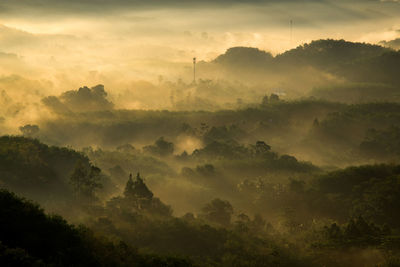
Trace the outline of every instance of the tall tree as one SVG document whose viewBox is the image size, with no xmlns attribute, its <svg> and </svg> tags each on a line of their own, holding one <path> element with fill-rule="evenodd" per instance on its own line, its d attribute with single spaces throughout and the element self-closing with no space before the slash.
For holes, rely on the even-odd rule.
<svg viewBox="0 0 400 267">
<path fill-rule="evenodd" d="M 101 171 L 98 167 L 92 166 L 85 166 L 82 161 L 78 161 L 72 174 L 70 178 L 70 182 L 74 188 L 75 193 L 79 197 L 86 197 L 91 199 L 95 199 L 95 191 L 103 186 L 100 181 L 101 177 Z"/>
<path fill-rule="evenodd" d="M 231 217 L 233 213 L 233 208 L 231 204 L 227 201 L 222 200 L 218 198 L 217 198 L 212 201 L 212 202 L 207 204 L 203 207 L 201 217 L 211 222 L 212 222 L 225 226 L 229 226 L 231 222 Z"/>
</svg>

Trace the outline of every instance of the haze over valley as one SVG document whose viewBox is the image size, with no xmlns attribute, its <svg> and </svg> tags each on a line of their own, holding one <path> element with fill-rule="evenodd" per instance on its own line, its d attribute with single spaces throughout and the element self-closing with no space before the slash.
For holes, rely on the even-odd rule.
<svg viewBox="0 0 400 267">
<path fill-rule="evenodd" d="M 190 1 L 82 0 L 3 0 L 0 4 L 0 266 L 350 266 L 400 266 L 400 74 L 400 1 L 370 0 L 333 1 L 305 0 L 300 1 L 248 0 Z"/>
</svg>

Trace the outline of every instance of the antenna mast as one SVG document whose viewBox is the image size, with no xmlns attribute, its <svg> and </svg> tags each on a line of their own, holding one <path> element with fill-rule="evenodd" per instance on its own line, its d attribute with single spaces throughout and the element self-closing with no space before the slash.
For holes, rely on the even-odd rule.
<svg viewBox="0 0 400 267">
<path fill-rule="evenodd" d="M 196 57 L 194 57 L 193 60 L 193 84 L 196 84 Z"/>
<path fill-rule="evenodd" d="M 290 20 L 290 46 L 292 46 L 292 42 L 293 28 L 293 20 Z"/>
</svg>

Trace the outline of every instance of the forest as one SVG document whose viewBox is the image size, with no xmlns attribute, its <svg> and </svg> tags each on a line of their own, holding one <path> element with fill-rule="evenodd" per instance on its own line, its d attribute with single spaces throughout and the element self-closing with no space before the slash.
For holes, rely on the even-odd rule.
<svg viewBox="0 0 400 267">
<path fill-rule="evenodd" d="M 252 47 L 233 47 L 209 61 L 198 61 L 198 78 L 192 82 L 163 76 L 156 81 L 132 81 L 130 89 L 115 91 L 102 84 L 84 85 L 57 93 L 45 94 L 40 89 L 48 84 L 19 75 L 0 76 L 0 266 L 249 266 L 347 266 L 400 267 L 400 83 L 398 72 L 400 65 L 400 51 L 387 46 L 330 39 L 321 39 L 304 44 L 277 55 Z"/>
</svg>

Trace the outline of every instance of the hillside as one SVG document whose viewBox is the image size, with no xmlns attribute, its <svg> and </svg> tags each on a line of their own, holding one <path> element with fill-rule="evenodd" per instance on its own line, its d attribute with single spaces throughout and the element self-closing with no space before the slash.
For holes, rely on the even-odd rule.
<svg viewBox="0 0 400 267">
<path fill-rule="evenodd" d="M 62 217 L 55 215 L 46 215 L 38 205 L 19 197 L 5 190 L 0 190 L 0 265 L 5 266 L 106 266 L 193 266 L 186 260 L 169 257 L 164 258 L 156 256 L 139 254 L 137 250 L 122 242 L 117 245 L 103 238 L 95 236 L 92 231 L 82 226 L 76 227 L 67 223 Z"/>
<path fill-rule="evenodd" d="M 81 204 L 87 202 L 96 201 L 101 195 L 111 191 L 115 188 L 107 176 L 104 175 L 96 166 L 92 165 L 88 157 L 74 150 L 65 147 L 49 146 L 36 140 L 19 136 L 2 136 L 0 139 L 0 183 L 1 187 L 10 190 L 30 199 L 38 201 L 47 208 L 53 211 L 60 209 L 65 205 L 70 205 L 77 201 Z M 82 183 L 79 187 L 79 193 L 73 178 L 78 173 L 80 173 Z M 107 185 L 107 189 L 98 187 L 101 185 Z"/>
<path fill-rule="evenodd" d="M 349 82 L 384 83 L 398 86 L 400 82 L 396 73 L 396 68 L 399 64 L 399 53 L 391 49 L 382 46 L 365 43 L 359 43 L 340 40 L 327 39 L 313 41 L 297 47 L 280 54 L 273 56 L 268 52 L 249 47 L 235 47 L 229 48 L 226 52 L 207 63 L 200 63 L 200 71 L 210 75 L 214 72 L 222 72 L 227 79 L 233 79 L 249 83 L 254 82 L 268 84 L 274 84 L 279 82 L 280 84 L 291 83 L 291 79 L 296 79 L 302 83 L 310 84 L 310 86 L 326 85 L 330 82 L 336 82 L 340 80 Z M 330 81 L 327 75 L 331 75 Z"/>
</svg>

